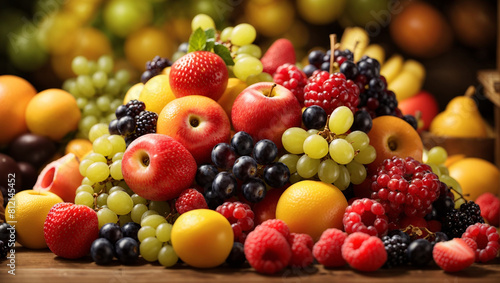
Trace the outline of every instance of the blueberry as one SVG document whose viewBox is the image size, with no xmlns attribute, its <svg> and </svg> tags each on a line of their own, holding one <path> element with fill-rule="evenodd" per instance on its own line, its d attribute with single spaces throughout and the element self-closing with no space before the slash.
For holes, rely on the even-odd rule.
<svg viewBox="0 0 500 283">
<path fill-rule="evenodd" d="M 92 243 L 90 251 L 91 256 L 94 262 L 99 265 L 105 265 L 111 263 L 112 260 L 114 256 L 114 250 L 113 246 L 110 241 L 104 238 L 98 238 Z"/>
<path fill-rule="evenodd" d="M 344 74 L 348 80 L 349 79 L 354 80 L 358 74 L 359 72 L 357 65 L 353 62 L 349 60 L 347 60 L 340 65 L 340 72 Z"/>
<path fill-rule="evenodd" d="M 124 237 L 116 242 L 115 247 L 116 255 L 120 262 L 124 264 L 132 264 L 136 262 L 139 256 L 139 246 L 138 242 L 134 239 L 129 237 Z"/>
<path fill-rule="evenodd" d="M 311 77 L 314 71 L 318 70 L 319 69 L 315 66 L 310 64 L 308 65 L 307 65 L 303 68 L 303 72 L 305 73 L 307 77 Z"/>
<path fill-rule="evenodd" d="M 409 261 L 413 266 L 418 267 L 424 267 L 430 263 L 433 259 L 432 250 L 432 244 L 428 240 L 424 239 L 417 239 L 410 243 L 407 250 L 407 254 Z"/>
<path fill-rule="evenodd" d="M 245 263 L 246 259 L 244 251 L 244 246 L 242 243 L 238 242 L 234 242 L 231 250 L 230 253 L 226 259 L 226 263 L 231 267 L 235 268 L 240 267 Z"/>
<path fill-rule="evenodd" d="M 323 63 L 323 59 L 325 55 L 325 54 L 323 51 L 319 50 L 314 50 L 309 53 L 308 58 L 310 64 L 318 67 L 319 66 Z"/>
<path fill-rule="evenodd" d="M 104 238 L 108 240 L 112 244 L 116 243 L 117 241 L 123 237 L 123 234 L 121 229 L 119 225 L 115 223 L 107 223 L 102 226 L 99 232 L 99 238 Z"/>
</svg>

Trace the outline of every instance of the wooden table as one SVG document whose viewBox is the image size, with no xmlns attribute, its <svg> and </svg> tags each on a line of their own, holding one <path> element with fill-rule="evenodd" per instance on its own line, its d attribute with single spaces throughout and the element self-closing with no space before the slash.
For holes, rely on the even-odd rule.
<svg viewBox="0 0 500 283">
<path fill-rule="evenodd" d="M 381 269 L 371 273 L 357 272 L 347 266 L 342 268 L 326 269 L 319 265 L 300 270 L 296 269 L 287 269 L 280 273 L 272 276 L 261 275 L 248 266 L 238 269 L 223 268 L 209 269 L 196 269 L 183 265 L 168 269 L 157 264 L 153 264 L 142 261 L 135 265 L 129 266 L 120 265 L 116 260 L 110 266 L 98 266 L 89 257 L 78 260 L 68 260 L 57 257 L 48 250 L 30 250 L 20 247 L 16 251 L 16 276 L 8 274 L 7 260 L 0 260 L 0 282 L 61 282 L 68 283 L 81 282 L 98 283 L 153 282 L 309 282 L 391 282 L 412 283 L 433 282 L 446 283 L 479 282 L 483 283 L 490 282 L 500 283 L 500 257 L 488 264 L 475 264 L 465 270 L 454 273 L 446 273 L 433 264 L 424 269 L 415 269 L 410 267 L 391 269 Z"/>
</svg>

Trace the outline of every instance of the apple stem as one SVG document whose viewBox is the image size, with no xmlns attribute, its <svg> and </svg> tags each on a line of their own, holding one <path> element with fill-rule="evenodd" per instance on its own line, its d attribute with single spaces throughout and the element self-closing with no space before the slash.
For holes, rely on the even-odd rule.
<svg viewBox="0 0 500 283">
<path fill-rule="evenodd" d="M 268 95 L 265 96 L 269 97 L 273 97 L 274 95 L 273 93 L 274 89 L 277 85 L 278 84 L 274 83 L 271 88 Z"/>
<path fill-rule="evenodd" d="M 331 52 L 330 59 L 330 65 L 329 72 L 331 75 L 334 71 L 334 54 L 336 43 L 336 34 L 330 34 L 330 48 Z"/>
</svg>

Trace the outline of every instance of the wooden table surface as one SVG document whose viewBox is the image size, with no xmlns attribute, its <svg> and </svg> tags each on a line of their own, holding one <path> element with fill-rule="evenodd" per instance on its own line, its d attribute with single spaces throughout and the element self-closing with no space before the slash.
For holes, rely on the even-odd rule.
<svg viewBox="0 0 500 283">
<path fill-rule="evenodd" d="M 500 282 L 500 257 L 488 264 L 475 264 L 468 268 L 459 272 L 447 273 L 437 267 L 434 263 L 423 269 L 408 268 L 382 269 L 372 273 L 357 272 L 347 266 L 342 268 L 326 269 L 319 265 L 314 265 L 305 269 L 287 269 L 280 273 L 272 276 L 261 275 L 248 266 L 238 269 L 223 268 L 205 269 L 197 269 L 182 265 L 171 268 L 165 268 L 157 263 L 153 264 L 142 261 L 135 265 L 129 266 L 120 265 L 116 260 L 110 266 L 98 266 L 89 257 L 77 260 L 68 260 L 57 257 L 48 250 L 30 250 L 20 247 L 15 252 L 15 276 L 8 274 L 8 261 L 4 259 L 0 261 L 0 283 L 9 282 L 61 282 L 68 283 L 79 282 L 102 283 L 147 282 L 390 282 L 406 283 L 415 282 L 421 283 L 426 282 L 453 283 L 468 282 Z"/>
</svg>

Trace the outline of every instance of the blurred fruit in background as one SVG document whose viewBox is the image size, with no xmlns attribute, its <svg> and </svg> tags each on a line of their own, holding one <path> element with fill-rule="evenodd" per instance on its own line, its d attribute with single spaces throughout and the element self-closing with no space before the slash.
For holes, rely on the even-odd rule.
<svg viewBox="0 0 500 283">
<path fill-rule="evenodd" d="M 354 1 L 338 0 L 297 0 L 297 9 L 301 17 L 308 22 L 315 25 L 323 25 L 332 23 L 337 20 L 344 10 L 346 2 L 352 2 Z"/>
<path fill-rule="evenodd" d="M 295 16 L 295 10 L 292 2 L 285 0 L 251 0 L 246 3 L 244 11 L 245 14 L 243 22 L 246 21 L 256 28 L 257 33 L 267 37 L 276 37 L 281 35 L 287 31 L 293 24 Z"/>
<path fill-rule="evenodd" d="M 126 40 L 124 46 L 126 59 L 131 63 L 133 67 L 141 71 L 146 70 L 146 62 L 149 61 L 156 56 L 167 58 L 171 58 L 172 55 L 175 49 L 172 39 L 168 36 L 167 32 L 160 28 L 147 26 L 149 27 L 144 27 L 129 35 Z"/>
<path fill-rule="evenodd" d="M 103 11 L 103 17 L 106 28 L 117 36 L 123 38 L 149 24 L 153 17 L 153 12 L 151 4 L 147 1 L 121 0 L 111 0 L 105 4 Z"/>
<path fill-rule="evenodd" d="M 392 3 L 390 6 L 390 1 L 386 0 L 348 0 L 346 4 L 345 14 L 349 20 L 346 20 L 352 24 L 365 28 L 367 28 L 372 24 L 374 29 L 376 24 L 381 28 L 386 26 L 390 23 L 393 11 L 392 10 Z"/>
</svg>

